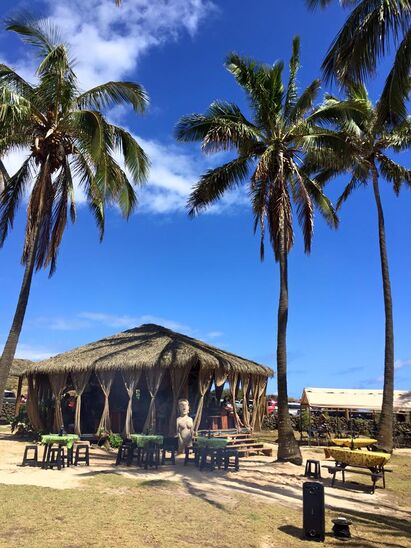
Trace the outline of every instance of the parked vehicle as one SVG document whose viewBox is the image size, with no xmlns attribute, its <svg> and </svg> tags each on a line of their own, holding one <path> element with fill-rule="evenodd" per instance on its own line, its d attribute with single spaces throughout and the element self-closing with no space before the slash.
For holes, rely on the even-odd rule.
<svg viewBox="0 0 411 548">
<path fill-rule="evenodd" d="M 268 400 L 267 403 L 267 413 L 268 415 L 272 415 L 275 411 L 276 410 L 277 402 L 274 400 Z"/>
<path fill-rule="evenodd" d="M 4 392 L 3 402 L 8 403 L 15 404 L 16 402 L 16 395 L 14 391 L 6 390 Z"/>
<path fill-rule="evenodd" d="M 299 416 L 300 414 L 300 403 L 296 402 L 289 402 L 288 404 L 289 412 L 290 416 Z"/>
</svg>

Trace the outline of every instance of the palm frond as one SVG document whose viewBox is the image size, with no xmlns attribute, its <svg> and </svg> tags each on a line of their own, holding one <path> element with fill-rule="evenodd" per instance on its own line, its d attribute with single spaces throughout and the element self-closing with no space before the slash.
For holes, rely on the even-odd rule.
<svg viewBox="0 0 411 548">
<path fill-rule="evenodd" d="M 22 197 L 30 182 L 32 174 L 32 158 L 28 157 L 23 163 L 19 170 L 12 176 L 11 176 L 0 197 L 0 247 L 2 247 L 7 236 L 9 228 L 13 227 L 14 220 L 16 212 Z"/>
<path fill-rule="evenodd" d="M 22 97 L 30 101 L 33 95 L 34 88 L 19 75 L 11 68 L 4 64 L 0 64 L 0 86 L 7 86 L 8 89 L 13 90 L 17 94 Z"/>
<path fill-rule="evenodd" d="M 48 251 L 44 266 L 50 265 L 49 278 L 53 275 L 56 269 L 57 256 L 67 222 L 68 212 L 68 203 L 70 202 L 71 221 L 75 222 L 74 188 L 70 166 L 68 160 L 66 160 L 55 182 L 55 203 L 53 209 L 51 220 L 50 238 L 49 242 Z"/>
<path fill-rule="evenodd" d="M 209 170 L 203 175 L 198 183 L 194 187 L 191 193 L 187 204 L 190 217 L 198 213 L 209 205 L 221 198 L 226 191 L 242 183 L 247 178 L 249 170 L 249 159 L 246 157 L 240 157 L 214 169 Z"/>
<path fill-rule="evenodd" d="M 289 121 L 294 121 L 298 119 L 303 117 L 306 113 L 312 109 L 315 100 L 318 94 L 319 88 L 320 90 L 321 81 L 317 79 L 312 82 L 303 92 L 297 100 L 295 101 L 288 114 Z"/>
<path fill-rule="evenodd" d="M 346 186 L 343 192 L 340 196 L 337 201 L 336 207 L 337 211 L 340 209 L 343 204 L 349 197 L 355 189 L 356 190 L 361 184 L 361 182 L 357 177 L 353 176 L 350 180 L 350 181 Z"/>
<path fill-rule="evenodd" d="M 94 162 L 88 156 L 87 151 L 83 152 L 79 150 L 75 156 L 71 161 L 73 175 L 79 182 L 80 187 L 83 189 L 87 197 L 87 203 L 97 225 L 99 232 L 100 241 L 103 241 L 105 226 L 105 198 L 103 193 L 96 182 L 96 178 L 93 169 Z"/>
<path fill-rule="evenodd" d="M 23 12 L 20 16 L 6 19 L 6 30 L 13 31 L 20 35 L 23 41 L 37 48 L 41 56 L 46 56 L 54 47 L 57 43 L 61 42 L 60 34 L 56 26 L 49 20 L 36 20 L 29 14 Z"/>
<path fill-rule="evenodd" d="M 393 183 L 394 192 L 398 195 L 401 189 L 402 184 L 407 184 L 411 189 L 411 171 L 395 162 L 391 159 L 385 155 L 381 154 L 378 157 L 379 164 L 381 173 L 386 180 Z"/>
<path fill-rule="evenodd" d="M 297 218 L 303 233 L 304 245 L 304 249 L 307 254 L 310 253 L 314 226 L 314 218 L 313 205 L 309 194 L 305 185 L 305 182 L 296 165 L 293 162 L 292 167 L 292 173 L 291 177 L 294 177 L 297 189 L 294 193 L 294 196 L 297 208 Z"/>
<path fill-rule="evenodd" d="M 392 148 L 396 152 L 400 152 L 409 149 L 411 146 L 411 118 L 409 117 L 401 123 L 397 125 L 387 133 L 383 133 L 380 140 L 377 144 L 383 148 Z"/>
<path fill-rule="evenodd" d="M 389 48 L 390 38 L 396 41 L 404 28 L 408 28 L 411 14 L 411 3 L 407 0 L 361 0 L 355 7 L 332 44 L 322 66 L 326 80 L 336 78 L 345 84 L 351 81 L 364 81 L 366 77 L 375 72 L 377 60 L 386 54 Z"/>
<path fill-rule="evenodd" d="M 204 152 L 215 152 L 221 150 L 226 150 L 234 148 L 238 149 L 245 148 L 252 146 L 259 141 L 259 131 L 252 123 L 248 121 L 237 106 L 231 103 L 215 101 L 211 104 L 205 115 L 201 115 L 195 114 L 182 117 L 176 126 L 175 133 L 177 140 L 184 142 L 196 141 L 203 140 L 202 147 Z"/>
<path fill-rule="evenodd" d="M 132 82 L 117 82 L 111 81 L 91 89 L 80 95 L 77 99 L 78 106 L 82 109 L 93 109 L 98 110 L 108 108 L 117 105 L 127 104 L 132 106 L 135 111 L 141 113 L 146 110 L 149 101 L 148 96 L 143 86 Z"/>
<path fill-rule="evenodd" d="M 142 148 L 129 132 L 120 127 L 111 124 L 110 128 L 113 132 L 116 146 L 120 149 L 127 169 L 129 170 L 135 184 L 142 183 L 145 181 L 148 175 L 149 167 L 149 161 L 147 156 Z"/>
<path fill-rule="evenodd" d="M 397 51 L 393 66 L 386 80 L 384 88 L 376 107 L 377 121 L 378 126 L 382 127 L 386 124 L 395 125 L 399 123 L 407 117 L 407 101 L 409 97 L 410 89 L 411 57 L 411 28 L 405 36 Z"/>
<path fill-rule="evenodd" d="M 333 205 L 327 196 L 323 193 L 322 188 L 321 180 L 318 176 L 312 179 L 305 173 L 300 171 L 306 186 L 307 191 L 321 214 L 327 222 L 331 228 L 338 229 L 339 221 L 337 214 Z M 337 171 L 332 172 L 329 170 L 327 174 L 328 180 L 332 177 L 337 176 Z"/>
</svg>

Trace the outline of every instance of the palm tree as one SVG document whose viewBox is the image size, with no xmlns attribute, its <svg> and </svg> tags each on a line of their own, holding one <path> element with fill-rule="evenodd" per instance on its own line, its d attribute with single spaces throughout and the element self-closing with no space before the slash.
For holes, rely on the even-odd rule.
<svg viewBox="0 0 411 548">
<path fill-rule="evenodd" d="M 75 221 L 74 179 L 87 195 L 88 204 L 94 216 L 102 238 L 104 233 L 105 211 L 106 203 L 116 203 L 127 218 L 137 203 L 133 184 L 144 182 L 149 164 L 145 153 L 129 132 L 108 122 L 99 110 L 117 104 L 129 104 L 138 112 L 143 112 L 147 104 L 147 95 L 140 85 L 128 82 L 108 82 L 83 93 L 79 91 L 72 62 L 69 58 L 67 48 L 60 42 L 57 30 L 49 22 L 37 22 L 28 18 L 8 21 L 7 29 L 20 35 L 25 42 L 36 49 L 39 59 L 37 71 L 38 82 L 34 85 L 29 84 L 11 68 L 0 64 L 0 157 L 15 149 L 28 150 L 27 157 L 17 172 L 8 180 L 0 197 L 0 247 L 4 242 L 13 224 L 15 213 L 25 193 L 32 184 L 28 205 L 24 248 L 22 258 L 25 270 L 15 315 L 0 361 L 0 409 L 2 404 L 3 392 L 16 349 L 25 315 L 34 269 L 50 266 L 50 276 L 54 272 L 59 248 L 66 225 L 68 213 Z M 120 167 L 113 155 L 119 151 L 129 175 Z"/>
<path fill-rule="evenodd" d="M 330 95 L 326 96 L 324 103 L 313 116 L 316 121 L 334 129 L 348 148 L 344 154 L 338 146 L 338 140 L 330 141 L 322 151 L 315 151 L 307 156 L 306 168 L 311 170 L 316 166 L 322 165 L 316 180 L 322 184 L 342 173 L 350 173 L 350 180 L 337 203 L 338 210 L 354 190 L 371 182 L 377 210 L 379 243 L 385 312 L 385 346 L 383 399 L 378 438 L 379 446 L 386 451 L 393 451 L 393 401 L 394 379 L 394 337 L 392 299 L 386 240 L 384 215 L 379 188 L 379 180 L 381 176 L 391 183 L 397 195 L 403 183 L 411 185 L 411 171 L 394 161 L 390 155 L 390 151 L 398 152 L 409 148 L 411 141 L 411 123 L 408 118 L 396 126 L 392 125 L 387 102 L 387 95 L 384 90 L 379 100 L 374 107 L 368 97 L 366 88 L 361 84 L 352 84 L 348 89 L 346 99 L 341 100 Z"/>
<path fill-rule="evenodd" d="M 296 207 L 298 220 L 303 230 L 305 251 L 310 252 L 313 230 L 313 215 L 314 203 L 332 226 L 336 226 L 337 219 L 332 206 L 319 187 L 301 168 L 301 160 L 306 150 L 316 147 L 317 141 L 328 136 L 330 132 L 323 130 L 317 135 L 308 115 L 321 83 L 316 79 L 299 97 L 296 84 L 296 77 L 299 67 L 300 40 L 296 37 L 293 42 L 293 51 L 290 63 L 290 74 L 286 90 L 282 82 L 283 62 L 277 62 L 272 66 L 263 65 L 233 53 L 227 56 L 226 67 L 247 94 L 253 115 L 253 121 L 248 120 L 238 106 L 228 102 L 217 101 L 211 104 L 205 115 L 195 114 L 183 117 L 176 127 L 176 138 L 181 141 L 202 141 L 202 150 L 207 153 L 231 150 L 237 153 L 235 158 L 217 168 L 207 171 L 193 189 L 188 204 L 190 215 L 195 215 L 222 197 L 225 192 L 249 180 L 251 200 L 255 221 L 255 229 L 260 228 L 261 236 L 261 258 L 264 258 L 264 240 L 266 224 L 275 257 L 280 267 L 280 294 L 278 312 L 277 349 L 278 415 L 279 445 L 277 459 L 302 464 L 301 453 L 294 436 L 288 409 L 286 338 L 288 313 L 288 274 L 287 257 L 293 243 L 292 199 Z"/>
<path fill-rule="evenodd" d="M 339 33 L 334 40 L 323 63 L 323 70 L 326 78 L 336 78 L 344 84 L 348 84 L 352 81 L 361 82 L 376 72 L 377 61 L 389 51 L 390 46 L 393 42 L 397 48 L 393 66 L 387 78 L 386 85 L 387 98 L 385 102 L 394 113 L 394 118 L 398 113 L 398 101 L 408 98 L 410 87 L 411 53 L 411 0 L 340 0 L 340 5 L 354 8 Z M 306 0 L 307 4 L 311 9 L 328 6 L 332 0 Z M 401 114 L 406 116 L 405 108 Z"/>
</svg>

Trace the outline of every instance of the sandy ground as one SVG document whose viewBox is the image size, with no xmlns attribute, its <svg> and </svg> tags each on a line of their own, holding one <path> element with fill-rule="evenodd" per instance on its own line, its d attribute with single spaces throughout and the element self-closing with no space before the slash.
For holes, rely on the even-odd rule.
<svg viewBox="0 0 411 548">
<path fill-rule="evenodd" d="M 25 442 L 15 441 L 9 434 L 1 434 L 0 439 L 0 483 L 18 485 L 32 485 L 57 489 L 81 488 L 83 482 L 89 478 L 100 474 L 114 473 L 141 480 L 154 479 L 170 480 L 183 483 L 189 492 L 216 504 L 235 505 L 235 494 L 244 494 L 267 503 L 281 502 L 293 506 L 301 506 L 301 496 L 304 468 L 288 464 L 276 463 L 274 458 L 260 456 L 240 459 L 240 472 L 201 472 L 192 465 L 185 467 L 180 457 L 175 466 L 163 466 L 157 470 L 145 471 L 137 467 L 115 466 L 115 452 L 109 453 L 96 447 L 92 446 L 90 467 L 82 466 L 66 468 L 60 471 L 20 466 L 22 458 Z M 394 509 L 385 490 L 377 489 L 374 495 L 370 494 L 371 479 L 367 477 L 356 476 L 358 483 L 347 483 L 344 488 L 340 482 L 337 488 L 331 488 L 327 470 L 322 469 L 327 508 L 342 512 L 349 509 L 375 514 L 386 512 L 401 519 L 410 519 L 410 509 L 406 508 L 402 510 Z M 303 448 L 303 458 L 324 459 L 323 451 L 317 449 Z M 397 450 L 411 455 L 411 450 Z M 41 447 L 39 458 L 43 451 Z"/>
</svg>

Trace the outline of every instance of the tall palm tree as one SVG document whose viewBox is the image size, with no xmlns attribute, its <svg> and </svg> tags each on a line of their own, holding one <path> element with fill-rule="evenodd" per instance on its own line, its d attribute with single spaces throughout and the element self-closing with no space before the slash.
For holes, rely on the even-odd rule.
<svg viewBox="0 0 411 548">
<path fill-rule="evenodd" d="M 336 78 L 344 84 L 348 84 L 352 81 L 357 82 L 365 81 L 366 77 L 375 73 L 379 58 L 387 54 L 392 43 L 397 47 L 394 63 L 386 82 L 386 104 L 393 113 L 394 118 L 400 114 L 404 117 L 406 113 L 404 108 L 399 114 L 398 109 L 399 103 L 404 103 L 403 99 L 408 97 L 410 89 L 411 51 L 411 0 L 338 0 L 343 7 L 353 7 L 352 11 L 342 28 L 334 40 L 323 63 L 323 68 L 326 78 Z M 306 0 L 306 4 L 311 8 L 328 6 L 333 0 Z"/>
<path fill-rule="evenodd" d="M 282 80 L 283 62 L 276 62 L 272 67 L 241 57 L 234 53 L 227 56 L 226 67 L 246 93 L 253 113 L 252 121 L 246 118 L 238 106 L 232 103 L 219 101 L 212 103 L 205 114 L 194 114 L 181 118 L 176 129 L 177 139 L 181 141 L 202 141 L 203 152 L 210 153 L 229 150 L 237 152 L 235 158 L 217 168 L 207 171 L 193 189 L 188 203 L 190 215 L 195 215 L 222 197 L 225 192 L 249 180 L 251 201 L 255 222 L 255 229 L 260 228 L 261 236 L 261 258 L 264 257 L 264 235 L 267 226 L 272 247 L 280 268 L 280 294 L 278 310 L 277 347 L 277 364 L 279 437 L 278 460 L 302 463 L 301 453 L 294 436 L 288 409 L 286 338 L 288 313 L 288 253 L 293 245 L 292 200 L 296 206 L 298 220 L 303 230 L 305 251 L 310 252 L 313 230 L 313 217 L 314 203 L 332 226 L 337 226 L 337 219 L 332 206 L 319 187 L 301 167 L 301 161 L 306 150 L 316 147 L 317 141 L 329 136 L 329 132 L 324 130 L 317 134 L 308 116 L 320 85 L 317 79 L 298 97 L 296 78 L 299 67 L 300 44 L 297 36 L 293 42 L 293 47 L 288 84 L 285 89 Z"/>
<path fill-rule="evenodd" d="M 60 41 L 57 30 L 48 22 L 38 22 L 27 18 L 20 20 L 9 20 L 6 28 L 20 35 L 24 41 L 35 49 L 39 58 L 37 73 L 38 81 L 34 86 L 27 82 L 11 68 L 0 64 L 0 157 L 15 149 L 28 150 L 26 158 L 17 172 L 8 180 L 0 197 L 0 247 L 4 242 L 13 224 L 15 213 L 26 191 L 32 187 L 29 197 L 24 247 L 22 258 L 25 270 L 14 318 L 0 361 L 0 409 L 2 404 L 3 392 L 18 342 L 24 319 L 34 270 L 49 266 L 51 276 L 55 270 L 58 251 L 66 225 L 68 213 L 75 220 L 74 181 L 75 179 L 87 196 L 88 204 L 94 216 L 102 238 L 104 233 L 105 207 L 107 203 L 117 204 L 127 218 L 137 202 L 133 184 L 144 182 L 148 167 L 146 155 L 134 138 L 123 128 L 108 123 L 100 110 L 114 104 L 129 104 L 138 112 L 143 112 L 147 104 L 147 95 L 140 85 L 128 82 L 109 82 L 84 92 L 79 91 L 75 73 L 65 45 Z M 114 156 L 119 151 L 129 175 L 121 168 Z"/>
<path fill-rule="evenodd" d="M 392 125 L 384 89 L 379 101 L 374 106 L 368 97 L 366 88 L 361 84 L 352 84 L 348 89 L 346 99 L 342 100 L 329 95 L 313 117 L 317 122 L 336 131 L 341 140 L 330 140 L 322 151 L 314 151 L 307 156 L 306 168 L 312 170 L 316 164 L 322 166 L 315 179 L 322 184 L 342 173 L 350 173 L 350 179 L 337 203 L 338 210 L 354 190 L 371 182 L 377 211 L 379 244 L 385 312 L 385 346 L 383 399 L 378 438 L 379 446 L 386 451 L 393 451 L 393 401 L 394 379 L 394 332 L 391 288 L 386 240 L 384 215 L 379 187 L 380 176 L 392 183 L 394 191 L 398 194 L 403 183 L 411 186 L 411 171 L 399 164 L 389 155 L 392 151 L 397 152 L 407 149 L 411 143 L 411 123 L 408 118 L 398 125 Z M 346 152 L 342 152 L 338 145 L 342 140 L 345 144 Z"/>
</svg>

